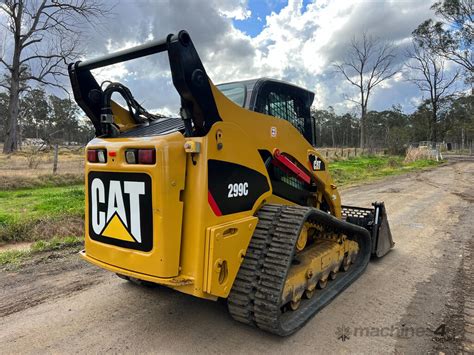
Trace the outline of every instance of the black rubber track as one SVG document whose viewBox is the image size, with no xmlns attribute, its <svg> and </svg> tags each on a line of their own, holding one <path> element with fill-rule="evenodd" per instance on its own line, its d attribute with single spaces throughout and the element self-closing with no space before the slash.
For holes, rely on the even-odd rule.
<svg viewBox="0 0 474 355">
<path fill-rule="evenodd" d="M 356 225 L 340 220 L 324 212 L 310 207 L 273 205 L 269 204 L 261 208 L 258 214 L 259 221 L 246 253 L 245 257 L 228 298 L 228 308 L 233 318 L 241 322 L 258 327 L 262 329 L 281 336 L 290 335 L 299 329 L 313 316 L 362 274 L 370 259 L 371 241 L 369 232 L 365 229 Z M 346 234 L 349 239 L 356 241 L 359 245 L 359 252 L 350 270 L 340 274 L 336 280 L 329 282 L 325 289 L 319 291 L 309 300 L 302 300 L 299 309 L 295 311 L 281 312 L 281 299 L 285 281 L 293 259 L 297 239 L 305 221 L 310 221 L 321 225 L 329 231 Z"/>
</svg>

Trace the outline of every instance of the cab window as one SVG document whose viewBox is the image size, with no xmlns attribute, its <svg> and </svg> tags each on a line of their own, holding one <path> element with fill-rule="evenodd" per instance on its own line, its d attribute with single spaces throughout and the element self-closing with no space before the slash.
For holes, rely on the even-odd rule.
<svg viewBox="0 0 474 355">
<path fill-rule="evenodd" d="M 216 86 L 225 96 L 238 105 L 242 107 L 244 106 L 246 94 L 246 88 L 243 84 L 239 83 L 230 83 L 226 84 L 222 84 Z"/>
<path fill-rule="evenodd" d="M 301 113 L 301 104 L 297 98 L 294 98 L 287 94 L 282 93 L 270 92 L 266 98 L 263 102 L 262 112 L 266 114 L 270 115 L 284 119 L 288 121 L 303 134 L 304 134 L 305 125 L 304 118 Z"/>
</svg>

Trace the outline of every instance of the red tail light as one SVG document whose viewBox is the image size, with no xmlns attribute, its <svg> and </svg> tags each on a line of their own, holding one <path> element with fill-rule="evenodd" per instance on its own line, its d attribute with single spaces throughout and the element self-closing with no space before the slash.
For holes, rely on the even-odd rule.
<svg viewBox="0 0 474 355">
<path fill-rule="evenodd" d="M 125 153 L 125 158 L 128 164 L 155 164 L 156 160 L 156 154 L 155 149 L 128 149 Z"/>
<path fill-rule="evenodd" d="M 88 149 L 87 152 L 87 158 L 88 162 L 95 163 L 106 163 L 107 159 L 106 150 L 104 149 Z"/>
<path fill-rule="evenodd" d="M 138 163 L 141 164 L 154 164 L 156 159 L 155 153 L 155 149 L 139 149 L 138 152 Z"/>
<path fill-rule="evenodd" d="M 97 150 L 89 149 L 87 152 L 87 158 L 88 162 L 95 163 L 98 161 L 97 154 Z"/>
</svg>

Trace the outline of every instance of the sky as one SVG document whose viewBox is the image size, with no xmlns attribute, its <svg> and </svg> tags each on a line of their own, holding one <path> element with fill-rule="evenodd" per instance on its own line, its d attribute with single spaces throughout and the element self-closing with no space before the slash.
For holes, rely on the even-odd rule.
<svg viewBox="0 0 474 355">
<path fill-rule="evenodd" d="M 357 99 L 357 91 L 334 69 L 334 64 L 344 59 L 349 41 L 365 32 L 374 37 L 393 42 L 399 47 L 396 65 L 403 68 L 405 50 L 411 43 L 411 33 L 420 23 L 434 15 L 430 7 L 433 1 L 427 0 L 188 0 L 115 0 L 115 5 L 109 17 L 100 20 L 85 38 L 86 59 L 143 43 L 150 40 L 163 38 L 184 28 L 189 32 L 209 76 L 214 83 L 219 83 L 261 77 L 268 77 L 285 80 L 307 88 L 315 93 L 314 107 L 322 109 L 331 106 L 339 113 L 348 112 L 358 113 L 358 108 L 346 98 Z M 179 98 L 172 84 L 167 56 L 163 53 L 93 71 L 99 82 L 105 80 L 120 81 L 130 88 L 135 98 L 151 111 L 160 111 L 164 113 L 177 112 L 179 105 Z M 407 81 L 408 73 L 406 67 L 400 73 L 376 88 L 369 102 L 369 110 L 383 110 L 399 104 L 405 112 L 412 112 L 421 101 L 422 95 L 413 84 Z"/>
</svg>

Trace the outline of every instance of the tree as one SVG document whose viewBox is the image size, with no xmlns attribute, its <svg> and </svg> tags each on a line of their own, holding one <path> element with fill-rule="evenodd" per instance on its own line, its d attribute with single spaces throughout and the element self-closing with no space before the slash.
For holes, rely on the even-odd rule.
<svg viewBox="0 0 474 355">
<path fill-rule="evenodd" d="M 318 147 L 333 146 L 331 147 L 342 146 L 355 147 L 358 142 L 358 132 L 359 128 L 358 123 L 355 117 L 348 113 L 341 116 L 336 114 L 333 108 L 330 105 L 327 110 L 312 109 L 311 114 L 314 124 L 315 131 L 314 135 L 316 139 L 316 143 Z"/>
<path fill-rule="evenodd" d="M 386 148 L 390 154 L 400 154 L 404 153 L 406 146 L 410 139 L 409 132 L 410 129 L 408 116 L 401 111 L 401 107 L 393 106 L 390 110 L 386 110 L 381 112 L 373 111 L 368 112 L 367 117 L 367 136 L 370 142 L 369 146 Z"/>
<path fill-rule="evenodd" d="M 4 153 L 9 153 L 18 149 L 18 124 L 20 92 L 25 83 L 32 82 L 62 88 L 61 80 L 66 74 L 66 63 L 78 57 L 81 51 L 79 42 L 84 24 L 107 13 L 99 0 L 1 0 L 0 9 L 7 17 L 7 26 L 3 26 L 8 32 L 12 50 L 7 50 L 8 46 L 4 46 L 1 51 L 0 62 L 6 70 L 7 76 L 0 84 L 7 89 L 9 95 L 8 118 L 5 133 Z M 25 75 L 26 70 L 30 70 L 29 74 Z"/>
<path fill-rule="evenodd" d="M 51 108 L 50 119 L 52 123 L 57 128 L 61 127 L 63 130 L 63 134 L 61 135 L 65 141 L 70 142 L 74 141 L 76 136 L 79 129 L 79 126 L 77 118 L 78 108 L 76 104 L 69 99 L 62 99 L 56 96 L 52 95 L 49 98 Z"/>
<path fill-rule="evenodd" d="M 445 0 L 436 2 L 431 7 L 439 17 L 441 21 L 427 20 L 420 24 L 413 34 L 420 47 L 427 48 L 439 55 L 456 63 L 466 69 L 468 80 L 473 84 L 474 63 L 472 49 L 474 38 L 474 2 L 471 0 Z"/>
<path fill-rule="evenodd" d="M 384 81 L 394 76 L 399 70 L 394 68 L 395 52 L 395 48 L 392 43 L 380 40 L 363 33 L 361 39 L 353 38 L 348 47 L 347 57 L 343 62 L 335 64 L 337 71 L 341 73 L 350 84 L 358 88 L 360 98 L 357 100 L 348 99 L 360 105 L 361 110 L 360 139 L 360 147 L 364 149 L 366 137 L 366 117 L 369 98 L 375 87 Z"/>
<path fill-rule="evenodd" d="M 52 123 L 50 119 L 50 110 L 51 108 L 48 102 L 46 93 L 43 87 L 39 87 L 31 90 L 21 99 L 21 112 L 19 116 L 19 120 L 21 133 L 20 137 L 37 138 L 46 138 L 52 127 Z"/>
<path fill-rule="evenodd" d="M 437 141 L 438 137 L 437 132 L 437 127 L 439 120 L 439 115 L 440 105 L 443 99 L 451 93 L 450 89 L 455 82 L 459 75 L 459 71 L 456 71 L 453 75 L 449 75 L 445 69 L 445 60 L 432 51 L 419 45 L 415 39 L 411 50 L 406 54 L 409 60 L 405 65 L 410 71 L 408 80 L 417 86 L 423 93 L 428 93 L 428 98 L 431 108 L 431 117 L 428 129 L 429 135 L 427 139 Z"/>
<path fill-rule="evenodd" d="M 460 146 L 463 147 L 467 146 L 468 142 L 474 140 L 474 95 L 467 95 L 465 96 L 461 96 L 454 98 L 450 98 L 449 103 L 444 111 L 446 124 L 445 139 L 449 142 L 454 142 L 461 143 Z"/>
</svg>

